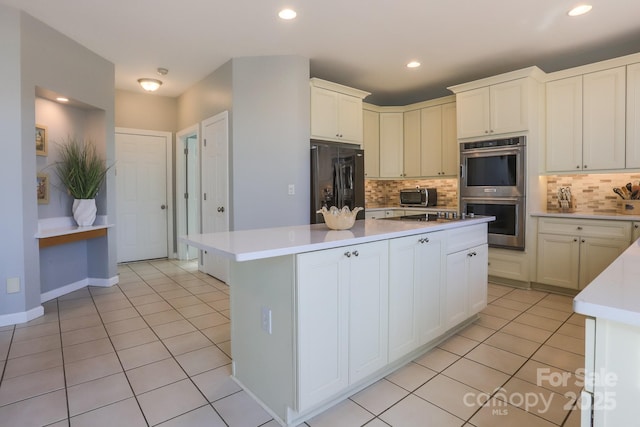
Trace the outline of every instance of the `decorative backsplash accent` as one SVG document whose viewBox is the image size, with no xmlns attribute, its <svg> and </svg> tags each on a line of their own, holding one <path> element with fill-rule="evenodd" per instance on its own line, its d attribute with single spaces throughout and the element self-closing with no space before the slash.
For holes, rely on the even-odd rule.
<svg viewBox="0 0 640 427">
<path fill-rule="evenodd" d="M 603 174 L 551 175 L 547 176 L 547 211 L 555 212 L 558 211 L 558 204 L 557 191 L 559 187 L 571 187 L 571 192 L 576 200 L 576 212 L 580 213 L 613 214 L 617 213 L 618 201 L 621 198 L 613 192 L 612 188 L 624 186 L 628 181 L 636 185 L 640 179 L 640 173 L 615 173 L 611 174 Z"/>
<path fill-rule="evenodd" d="M 441 179 L 399 180 L 365 180 L 365 208 L 375 208 L 399 206 L 399 194 L 401 189 L 420 187 L 429 188 L 436 188 L 438 197 L 438 206 L 443 208 L 454 209 L 458 209 L 458 183 L 457 179 Z"/>
</svg>

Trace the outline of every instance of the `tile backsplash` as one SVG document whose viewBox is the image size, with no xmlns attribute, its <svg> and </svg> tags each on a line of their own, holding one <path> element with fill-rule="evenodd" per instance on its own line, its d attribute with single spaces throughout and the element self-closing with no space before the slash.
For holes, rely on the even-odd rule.
<svg viewBox="0 0 640 427">
<path fill-rule="evenodd" d="M 583 213 L 608 214 L 617 213 L 619 196 L 614 193 L 612 189 L 615 187 L 620 187 L 629 182 L 636 185 L 640 179 L 640 173 L 615 173 L 613 174 L 603 174 L 551 175 L 547 176 L 547 211 L 558 211 L 558 204 L 557 191 L 559 187 L 570 187 L 572 195 L 576 200 L 576 212 Z"/>
<path fill-rule="evenodd" d="M 438 206 L 450 209 L 457 209 L 458 203 L 458 180 L 454 178 L 452 179 L 441 179 L 391 180 L 365 180 L 365 208 L 391 207 L 399 205 L 399 193 L 401 189 L 420 187 L 429 188 L 436 188 L 438 197 Z"/>
</svg>

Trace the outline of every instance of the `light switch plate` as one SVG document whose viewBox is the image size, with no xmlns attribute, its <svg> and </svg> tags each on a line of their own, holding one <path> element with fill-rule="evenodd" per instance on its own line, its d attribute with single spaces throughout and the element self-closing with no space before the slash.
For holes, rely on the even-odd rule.
<svg viewBox="0 0 640 427">
<path fill-rule="evenodd" d="M 10 277 L 12 278 L 7 278 L 6 285 L 7 293 L 16 293 L 20 292 L 20 278 L 18 277 Z"/>
</svg>

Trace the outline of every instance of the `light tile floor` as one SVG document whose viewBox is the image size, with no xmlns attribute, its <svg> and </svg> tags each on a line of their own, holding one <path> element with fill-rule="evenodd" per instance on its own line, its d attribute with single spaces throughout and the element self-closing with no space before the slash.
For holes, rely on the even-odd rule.
<svg viewBox="0 0 640 427">
<path fill-rule="evenodd" d="M 119 265 L 120 283 L 110 288 L 89 287 L 45 303 L 45 315 L 28 323 L 0 328 L 0 425 L 5 426 L 223 426 L 277 426 L 270 416 L 230 379 L 229 291 L 227 285 L 197 271 L 195 263 L 162 260 Z M 575 409 L 581 383 L 574 373 L 584 365 L 584 318 L 571 312 L 571 298 L 543 292 L 489 285 L 489 304 L 478 320 L 415 361 L 303 424 L 310 427 L 394 426 L 398 427 L 425 426 L 579 426 L 580 413 Z"/>
</svg>

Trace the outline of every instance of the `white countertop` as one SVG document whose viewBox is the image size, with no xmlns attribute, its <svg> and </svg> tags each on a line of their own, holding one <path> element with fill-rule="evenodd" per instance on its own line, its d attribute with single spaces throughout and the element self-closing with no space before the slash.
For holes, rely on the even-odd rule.
<svg viewBox="0 0 640 427">
<path fill-rule="evenodd" d="M 85 232 L 99 229 L 110 228 L 115 225 L 107 223 L 107 217 L 103 215 L 98 215 L 93 225 L 80 228 L 72 217 L 58 217 L 42 219 L 38 220 L 38 230 L 34 237 L 39 239 L 73 234 Z"/>
<path fill-rule="evenodd" d="M 530 216 L 537 217 L 553 217 L 562 218 L 585 219 L 613 220 L 630 221 L 640 221 L 640 216 L 638 215 L 611 214 L 589 213 L 576 212 L 574 213 L 546 212 L 531 212 Z"/>
<path fill-rule="evenodd" d="M 575 312 L 592 317 L 602 318 L 636 326 L 640 326 L 640 239 L 636 241 L 582 291 L 574 298 L 573 307 Z"/>
<path fill-rule="evenodd" d="M 431 222 L 380 220 L 358 220 L 350 230 L 329 230 L 325 224 L 304 225 L 192 235 L 180 236 L 178 241 L 203 250 L 212 251 L 236 261 L 247 261 L 333 248 L 419 234 L 426 232 L 450 229 L 493 221 L 496 217 L 476 217 L 472 219 L 456 220 L 440 220 Z"/>
</svg>

